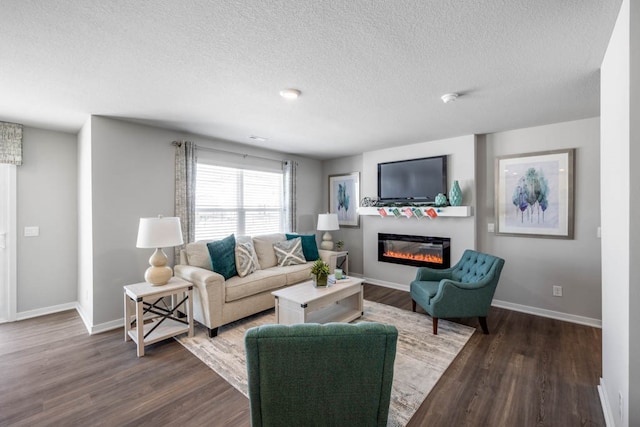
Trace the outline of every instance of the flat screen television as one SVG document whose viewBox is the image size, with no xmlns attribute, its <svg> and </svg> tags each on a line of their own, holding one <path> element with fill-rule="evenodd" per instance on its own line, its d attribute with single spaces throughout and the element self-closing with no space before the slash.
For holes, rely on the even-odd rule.
<svg viewBox="0 0 640 427">
<path fill-rule="evenodd" d="M 442 156 L 414 159 L 382 163 L 378 163 L 378 200 L 385 202 L 434 202 L 438 193 L 446 194 L 447 184 L 447 155 Z"/>
</svg>

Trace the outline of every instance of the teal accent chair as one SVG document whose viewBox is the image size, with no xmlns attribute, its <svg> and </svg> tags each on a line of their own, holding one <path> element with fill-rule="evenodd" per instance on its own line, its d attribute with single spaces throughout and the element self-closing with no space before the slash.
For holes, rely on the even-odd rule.
<svg viewBox="0 0 640 427">
<path fill-rule="evenodd" d="M 317 324 L 265 325 L 249 329 L 246 333 L 245 340 L 251 420 L 251 426 L 351 426 L 387 426 L 398 332 L 395 326 L 378 323 L 363 322 L 356 324 L 337 323 Z"/>
<path fill-rule="evenodd" d="M 410 283 L 410 293 L 412 300 L 412 310 L 416 312 L 416 304 L 420 305 L 433 319 L 433 334 L 437 334 L 438 318 L 451 318 L 478 317 L 482 329 L 485 334 L 489 333 L 486 321 L 487 316 L 504 263 L 504 259 L 491 255 L 467 249 L 458 263 L 449 269 L 433 269 L 419 266 L 415 280 Z"/>
</svg>

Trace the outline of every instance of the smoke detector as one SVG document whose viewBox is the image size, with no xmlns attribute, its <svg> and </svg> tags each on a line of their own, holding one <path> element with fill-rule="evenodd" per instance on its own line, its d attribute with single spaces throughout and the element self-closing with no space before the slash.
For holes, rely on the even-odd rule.
<svg viewBox="0 0 640 427">
<path fill-rule="evenodd" d="M 447 103 L 455 101 L 459 96 L 459 94 L 457 93 L 448 93 L 441 96 L 442 101 L 446 104 Z"/>
</svg>

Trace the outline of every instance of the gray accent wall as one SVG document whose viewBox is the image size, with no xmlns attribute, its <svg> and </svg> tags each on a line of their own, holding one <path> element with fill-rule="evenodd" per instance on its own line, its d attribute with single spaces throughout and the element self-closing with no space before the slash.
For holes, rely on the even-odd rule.
<svg viewBox="0 0 640 427">
<path fill-rule="evenodd" d="M 329 202 L 328 197 L 329 187 L 328 180 L 330 175 L 340 175 L 349 174 L 353 172 L 358 172 L 362 182 L 363 160 L 363 155 L 356 155 L 323 162 L 323 173 L 322 190 L 321 209 L 316 213 L 323 213 L 328 211 L 329 207 Z M 363 257 L 362 236 L 363 230 L 362 217 L 358 227 L 343 227 L 339 230 L 331 232 L 333 238 L 334 244 L 339 240 L 343 240 L 345 244 L 344 249 L 349 252 L 349 274 L 363 275 Z M 320 244 L 322 237 L 323 232 L 317 232 L 317 239 Z"/>
<path fill-rule="evenodd" d="M 51 307 L 74 304 L 76 300 L 77 266 L 77 214 L 76 191 L 77 183 L 76 136 L 72 134 L 29 127 L 25 126 L 23 136 L 23 165 L 17 167 L 16 179 L 17 189 L 17 318 L 24 317 L 26 313 L 39 311 Z M 39 237 L 24 237 L 24 226 L 39 226 Z"/>
<path fill-rule="evenodd" d="M 477 166 L 482 180 L 479 188 L 481 200 L 477 216 L 479 249 L 503 257 L 506 261 L 495 296 L 496 300 L 517 305 L 508 307 L 518 309 L 518 305 L 568 314 L 585 321 L 601 319 L 601 297 L 600 239 L 597 235 L 597 229 L 600 225 L 600 163 L 599 118 L 588 119 L 485 135 L 485 142 L 479 144 L 479 151 L 483 152 L 482 163 Z M 575 192 L 574 239 L 557 239 L 495 235 L 487 231 L 487 224 L 496 222 L 494 205 L 495 201 L 495 158 L 505 155 L 563 149 L 575 148 Z M 552 285 L 563 286 L 563 296 L 555 298 L 552 294 Z"/>
<path fill-rule="evenodd" d="M 92 241 L 92 255 L 86 264 L 92 264 L 92 271 L 82 275 L 83 279 L 91 279 L 92 283 L 81 284 L 80 288 L 86 290 L 90 287 L 92 294 L 91 310 L 93 318 L 85 319 L 92 331 L 108 328 L 122 319 L 122 286 L 142 281 L 152 250 L 135 248 L 139 217 L 150 217 L 159 215 L 170 216 L 174 215 L 174 148 L 170 143 L 175 140 L 188 139 L 200 146 L 283 160 L 292 159 L 298 163 L 297 183 L 298 229 L 304 231 L 315 229 L 315 216 L 320 208 L 318 193 L 322 173 L 320 161 L 263 150 L 258 150 L 223 141 L 218 141 L 110 118 L 93 116 L 90 125 L 90 148 L 84 147 L 83 152 L 90 151 L 90 192 L 82 191 L 80 203 L 86 212 L 91 211 L 91 227 L 87 218 L 79 240 L 86 242 Z M 164 249 L 169 259 L 173 259 L 173 249 Z"/>
<path fill-rule="evenodd" d="M 581 323 L 598 324 L 601 318 L 601 295 L 600 240 L 597 236 L 597 230 L 600 225 L 600 165 L 599 118 L 581 120 L 497 133 L 421 143 L 368 152 L 362 155 L 361 182 L 361 197 L 367 196 L 375 198 L 377 193 L 377 163 L 382 162 L 447 154 L 449 162 L 449 187 L 454 179 L 459 180 L 463 191 L 463 205 L 472 206 L 473 216 L 469 218 L 441 218 L 433 219 L 381 218 L 377 216 L 361 216 L 363 274 L 370 282 L 405 290 L 415 275 L 416 267 L 377 262 L 377 232 L 384 232 L 452 237 L 452 263 L 459 259 L 464 249 L 470 248 L 492 253 L 505 258 L 506 263 L 495 297 L 495 303 L 508 308 L 568 319 Z M 494 210 L 495 200 L 495 157 L 503 155 L 563 149 L 576 148 L 576 169 L 574 239 L 568 240 L 527 237 L 499 236 L 488 231 L 488 224 L 495 224 Z M 324 175 L 358 170 L 359 157 L 351 157 L 324 161 Z M 563 286 L 563 297 L 553 297 L 552 285 Z M 345 236 L 345 231 L 341 230 L 333 236 Z M 325 184 L 325 198 L 328 191 Z"/>
</svg>

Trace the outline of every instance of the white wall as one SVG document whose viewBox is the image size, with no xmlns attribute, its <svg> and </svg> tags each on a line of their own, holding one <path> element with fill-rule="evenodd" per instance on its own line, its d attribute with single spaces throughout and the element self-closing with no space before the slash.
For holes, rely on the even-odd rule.
<svg viewBox="0 0 640 427">
<path fill-rule="evenodd" d="M 378 233 L 410 234 L 428 236 L 451 237 L 451 259 L 452 265 L 459 260 L 464 250 L 476 248 L 476 223 L 474 217 L 461 218 L 441 217 L 434 219 L 426 218 L 397 218 L 373 216 L 361 216 L 361 224 L 363 236 L 363 272 L 368 281 L 393 287 L 408 290 L 410 282 L 415 279 L 416 267 L 381 262 L 377 261 Z M 448 155 L 448 189 L 454 180 L 458 180 L 463 194 L 463 205 L 470 206 L 475 210 L 476 198 L 475 155 L 475 137 L 471 135 L 461 137 L 415 144 L 364 153 L 361 181 L 361 197 L 377 197 L 377 164 L 382 162 L 442 155 Z"/>
<path fill-rule="evenodd" d="M 602 274 L 603 362 L 601 390 L 605 412 L 616 426 L 640 425 L 640 381 L 638 362 L 640 356 L 639 317 L 640 299 L 638 294 L 640 249 L 638 241 L 640 237 L 638 214 L 640 207 L 637 168 L 633 167 L 640 158 L 638 147 L 640 140 L 640 95 L 637 84 L 640 78 L 640 3 L 624 0 L 601 67 L 601 186 L 607 190 L 602 195 Z"/>
<path fill-rule="evenodd" d="M 601 315 L 601 299 L 600 240 L 597 236 L 597 228 L 600 224 L 600 173 L 599 118 L 589 119 L 496 133 L 486 135 L 484 144 L 479 144 L 479 150 L 484 152 L 484 164 L 479 166 L 479 173 L 483 178 L 479 187 L 482 199 L 479 203 L 478 216 L 478 237 L 480 250 L 505 258 L 506 262 L 495 296 L 495 300 L 569 315 L 576 321 L 597 325 Z M 496 222 L 494 207 L 495 158 L 503 155 L 561 149 L 576 148 L 575 165 L 575 191 L 574 240 L 505 236 L 500 236 L 487 232 L 487 224 Z M 563 297 L 552 297 L 552 285 L 563 286 Z"/>
<path fill-rule="evenodd" d="M 34 128 L 25 126 L 23 136 L 23 165 L 17 167 L 17 319 L 40 314 L 42 310 L 53 307 L 52 311 L 74 307 L 76 299 L 77 265 L 77 215 L 76 192 L 77 180 L 76 163 L 76 136 L 71 134 Z M 24 237 L 24 226 L 39 226 L 39 237 Z"/>
</svg>

